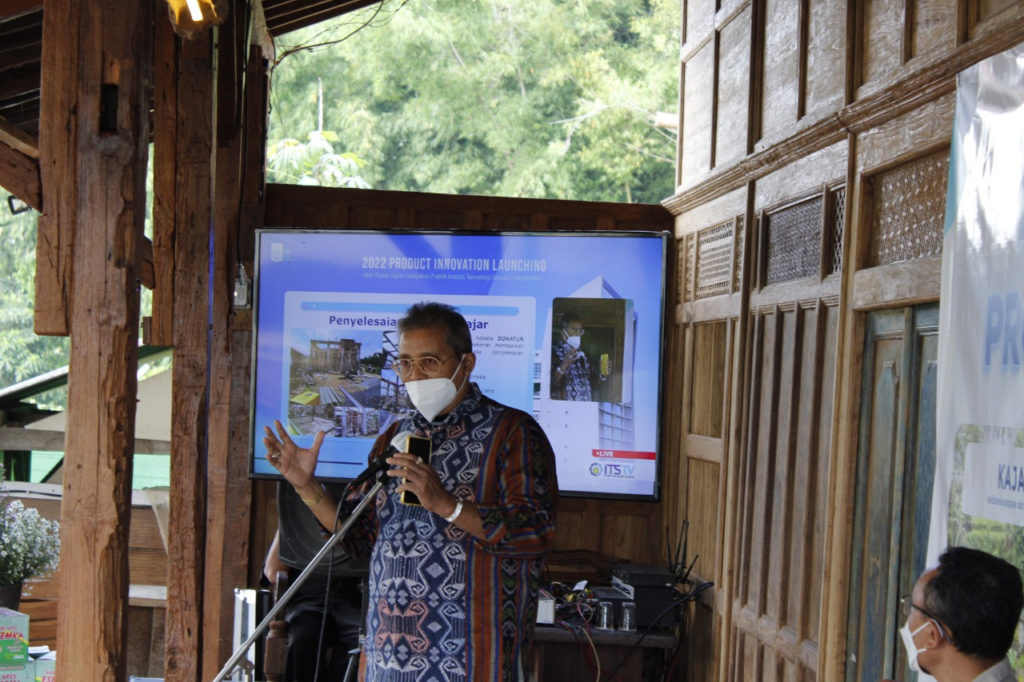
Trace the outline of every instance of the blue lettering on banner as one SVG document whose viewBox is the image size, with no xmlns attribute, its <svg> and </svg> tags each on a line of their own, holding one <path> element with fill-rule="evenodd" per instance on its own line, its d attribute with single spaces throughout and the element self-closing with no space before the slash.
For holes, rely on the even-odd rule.
<svg viewBox="0 0 1024 682">
<path fill-rule="evenodd" d="M 1020 293 L 1016 291 L 1010 291 L 1003 295 L 991 294 L 988 299 L 985 327 L 984 358 L 983 363 L 986 369 L 992 366 L 994 356 L 998 357 L 1003 369 L 1019 369 L 1024 355 L 1024 324 L 1022 324 L 1022 303 Z"/>
<path fill-rule="evenodd" d="M 1024 467 L 1003 464 L 999 464 L 998 468 L 997 485 L 998 489 L 1007 491 L 1024 493 Z"/>
</svg>

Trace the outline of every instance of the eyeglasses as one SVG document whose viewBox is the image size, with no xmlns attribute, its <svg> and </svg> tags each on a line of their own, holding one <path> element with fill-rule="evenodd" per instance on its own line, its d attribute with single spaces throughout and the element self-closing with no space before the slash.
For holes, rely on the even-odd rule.
<svg viewBox="0 0 1024 682">
<path fill-rule="evenodd" d="M 418 368 L 421 373 L 428 376 L 433 376 L 440 373 L 444 364 L 452 358 L 443 359 L 430 355 L 426 355 L 418 358 L 401 358 L 392 363 L 392 367 L 397 374 L 404 379 L 412 375 L 414 368 Z"/>
<path fill-rule="evenodd" d="M 910 596 L 905 596 L 900 601 L 902 615 L 906 618 L 910 615 L 912 609 L 916 609 L 929 619 L 935 623 L 942 637 L 950 641 L 946 635 L 944 627 L 938 618 L 918 605 L 914 604 Z"/>
<path fill-rule="evenodd" d="M 566 327 L 566 333 L 570 335 L 577 335 L 581 336 L 585 333 L 585 329 L 581 327 Z"/>
</svg>

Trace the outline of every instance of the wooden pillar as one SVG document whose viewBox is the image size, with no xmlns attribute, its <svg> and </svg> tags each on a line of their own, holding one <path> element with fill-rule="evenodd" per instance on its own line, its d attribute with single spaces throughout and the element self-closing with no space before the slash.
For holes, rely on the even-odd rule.
<svg viewBox="0 0 1024 682">
<path fill-rule="evenodd" d="M 213 155 L 213 87 L 214 67 L 213 32 L 207 28 L 190 40 L 180 40 L 175 85 L 177 114 L 174 141 L 173 315 L 172 440 L 169 544 L 168 611 L 166 630 L 165 679 L 169 682 L 198 680 L 205 654 L 202 645 L 204 552 L 206 547 L 206 479 L 208 472 L 209 435 L 208 431 L 210 326 L 211 302 L 210 285 Z"/>
<path fill-rule="evenodd" d="M 80 17 L 84 4 L 55 0 L 44 0 L 40 96 L 42 104 L 39 128 L 40 184 L 46 188 L 46 204 L 38 220 L 34 320 L 35 333 L 43 335 L 68 335 L 70 330 L 71 254 L 78 204 L 78 180 L 76 169 L 78 146 L 79 122 L 77 115 L 79 91 L 78 83 L 79 63 L 82 58 L 80 43 L 88 38 L 80 32 Z"/>
<path fill-rule="evenodd" d="M 153 205 L 152 236 L 154 271 L 154 282 L 152 302 L 152 316 L 143 322 L 147 345 L 171 346 L 173 342 L 174 267 L 175 263 L 174 236 L 176 221 L 175 183 L 177 146 L 178 68 L 180 41 L 169 21 L 160 17 L 156 20 L 154 30 L 153 157 Z"/>
<path fill-rule="evenodd" d="M 71 248 L 40 240 L 40 253 L 51 258 L 49 271 L 69 285 L 45 316 L 47 331 L 59 332 L 63 306 L 70 304 L 68 320 L 71 342 L 61 530 L 62 542 L 58 620 L 58 679 L 118 680 L 126 678 L 126 614 L 128 603 L 128 537 L 135 410 L 139 309 L 140 247 L 143 232 L 148 127 L 151 3 L 121 5 L 66 3 L 46 1 L 44 42 L 48 55 L 71 53 L 44 65 L 43 78 L 58 77 L 62 95 L 45 103 L 48 184 L 59 200 L 52 205 L 59 240 L 71 236 Z M 55 74 L 54 68 L 73 68 L 69 73 Z"/>
<path fill-rule="evenodd" d="M 247 156 L 263 159 L 263 138 L 251 140 L 246 134 L 250 120 L 262 134 L 265 102 L 260 96 L 257 111 L 250 110 L 252 102 L 243 91 L 243 87 L 262 88 L 258 61 L 256 71 L 246 78 L 247 46 L 246 13 L 238 2 L 217 34 L 217 137 L 214 191 L 213 265 L 210 368 L 209 451 L 207 474 L 207 513 L 203 621 L 203 679 L 212 679 L 232 653 L 234 589 L 247 586 L 248 551 L 251 486 L 248 476 L 247 404 L 248 400 L 249 350 L 236 342 L 233 295 L 241 254 L 239 235 L 245 184 L 260 183 L 261 174 L 245 167 Z M 248 340 L 248 324 L 240 333 Z"/>
</svg>

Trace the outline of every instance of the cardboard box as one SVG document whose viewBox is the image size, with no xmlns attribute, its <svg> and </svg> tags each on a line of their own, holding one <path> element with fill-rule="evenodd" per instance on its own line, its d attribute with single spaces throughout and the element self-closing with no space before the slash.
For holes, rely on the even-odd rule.
<svg viewBox="0 0 1024 682">
<path fill-rule="evenodd" d="M 35 661 L 29 661 L 23 665 L 7 666 L 0 666 L 0 682 L 35 682 Z"/>
<path fill-rule="evenodd" d="M 0 666 L 16 666 L 26 664 L 29 660 L 28 654 L 29 636 L 29 616 L 5 607 L 0 607 Z"/>
<path fill-rule="evenodd" d="M 35 682 L 55 682 L 56 678 L 56 659 L 37 659 L 35 662 L 35 669 L 34 678 Z"/>
</svg>

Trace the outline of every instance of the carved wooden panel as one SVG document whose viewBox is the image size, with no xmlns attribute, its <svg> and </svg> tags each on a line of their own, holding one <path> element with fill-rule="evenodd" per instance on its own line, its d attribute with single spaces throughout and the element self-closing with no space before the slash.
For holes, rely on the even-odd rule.
<svg viewBox="0 0 1024 682">
<path fill-rule="evenodd" d="M 844 100 L 846 65 L 847 28 L 847 12 L 845 4 L 827 0 L 808 0 L 808 15 L 806 19 L 807 31 L 807 48 L 804 57 L 806 75 L 804 113 L 815 117 L 841 108 Z"/>
<path fill-rule="evenodd" d="M 726 384 L 725 372 L 727 344 L 727 330 L 725 321 L 701 323 L 694 325 L 694 337 L 692 367 L 690 433 L 716 438 L 722 438 L 724 410 L 723 397 Z"/>
<path fill-rule="evenodd" d="M 734 253 L 733 262 L 733 272 L 732 291 L 739 291 L 745 274 L 744 269 L 744 263 L 746 226 L 746 222 L 743 216 L 737 216 L 735 223 Z"/>
<path fill-rule="evenodd" d="M 714 161 L 716 167 L 732 164 L 742 159 L 748 152 L 750 57 L 750 8 L 746 7 L 720 29 L 719 36 L 718 75 L 716 109 L 716 127 Z"/>
<path fill-rule="evenodd" d="M 701 576 L 713 580 L 718 572 L 718 558 L 721 550 L 720 525 L 721 500 L 720 489 L 720 464 L 694 459 L 689 459 L 686 498 L 686 518 L 689 524 L 686 560 L 694 565 L 691 577 Z"/>
<path fill-rule="evenodd" d="M 873 217 L 871 235 L 870 264 L 877 265 L 901 262 L 941 254 L 949 158 L 948 149 L 915 160 L 874 176 L 870 181 L 872 201 L 871 212 Z"/>
<path fill-rule="evenodd" d="M 719 225 L 702 230 L 697 234 L 696 284 L 695 298 L 702 299 L 729 293 L 733 278 L 734 236 L 734 221 L 730 220 Z"/>
<path fill-rule="evenodd" d="M 818 195 L 774 211 L 765 213 L 762 219 L 764 223 L 765 269 L 764 284 L 771 284 L 819 275 L 821 260 L 823 198 Z"/>
<path fill-rule="evenodd" d="M 696 247 L 697 239 L 695 233 L 681 236 L 677 242 L 679 267 L 678 272 L 679 279 L 677 284 L 678 302 L 691 301 L 695 299 L 696 281 L 696 257 L 697 251 Z"/>
<path fill-rule="evenodd" d="M 714 41 L 708 41 L 697 50 L 683 65 L 682 89 L 683 93 L 682 106 L 681 153 L 679 161 L 681 186 L 685 187 L 694 185 L 709 173 L 711 166 L 712 117 L 714 78 Z"/>
<path fill-rule="evenodd" d="M 746 441 L 740 453 L 738 491 L 735 501 L 739 506 L 738 550 L 735 569 L 738 579 L 732 605 L 734 643 L 729 680 L 814 679 L 816 675 L 820 592 L 824 577 L 825 524 L 832 421 L 832 398 L 838 326 L 836 300 L 806 306 L 788 305 L 752 312 L 748 327 L 752 352 L 750 385 L 743 388 L 749 399 Z"/>
<path fill-rule="evenodd" d="M 720 0 L 683 0 L 682 7 L 683 28 L 682 39 L 684 43 L 691 41 L 697 36 L 704 36 L 711 27 Z"/>
<path fill-rule="evenodd" d="M 836 274 L 841 272 L 843 260 L 843 241 L 845 218 L 846 191 L 845 186 L 829 190 L 826 199 L 828 203 L 826 217 L 826 227 L 829 231 L 827 239 L 828 251 L 826 255 L 826 274 Z"/>
<path fill-rule="evenodd" d="M 957 8 L 959 3 L 955 0 L 915 0 L 911 4 L 912 9 L 910 39 L 908 49 L 909 57 L 913 58 L 943 53 L 955 49 L 956 45 Z"/>
<path fill-rule="evenodd" d="M 981 28 L 988 23 L 999 21 L 999 15 L 1019 4 L 1019 0 L 966 0 L 969 27 L 971 38 L 975 37 Z"/>
<path fill-rule="evenodd" d="M 760 104 L 762 109 L 761 139 L 777 139 L 784 136 L 798 118 L 798 101 L 800 81 L 800 57 L 798 41 L 794 39 L 798 33 L 800 3 L 789 0 L 767 0 L 765 11 L 763 61 L 761 67 L 762 89 L 762 100 Z"/>
<path fill-rule="evenodd" d="M 904 62 L 903 45 L 905 0 L 876 0 L 862 4 L 861 42 L 859 47 L 861 77 L 859 85 L 887 79 L 897 72 Z"/>
</svg>

